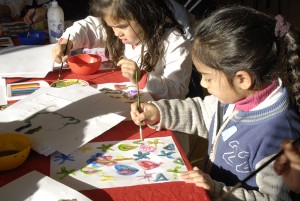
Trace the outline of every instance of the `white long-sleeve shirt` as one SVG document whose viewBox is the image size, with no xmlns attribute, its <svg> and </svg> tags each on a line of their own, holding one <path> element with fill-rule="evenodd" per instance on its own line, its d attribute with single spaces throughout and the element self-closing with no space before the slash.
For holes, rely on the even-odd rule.
<svg viewBox="0 0 300 201">
<path fill-rule="evenodd" d="M 190 54 L 191 41 L 182 36 L 174 29 L 169 29 L 164 36 L 164 44 L 165 52 L 161 56 L 153 71 L 147 73 L 148 77 L 146 87 L 147 91 L 152 95 L 154 99 L 173 99 L 175 98 L 184 99 L 187 95 L 192 66 L 192 62 Z M 89 16 L 87 18 L 78 21 L 68 28 L 62 36 L 62 38 L 67 38 L 70 33 L 70 39 L 73 43 L 73 50 L 81 48 L 104 48 L 106 43 L 106 34 L 99 19 L 95 17 Z M 136 46 L 133 50 L 132 45 L 126 44 L 125 47 L 125 57 L 134 60 L 139 66 L 141 49 L 141 45 Z"/>
</svg>

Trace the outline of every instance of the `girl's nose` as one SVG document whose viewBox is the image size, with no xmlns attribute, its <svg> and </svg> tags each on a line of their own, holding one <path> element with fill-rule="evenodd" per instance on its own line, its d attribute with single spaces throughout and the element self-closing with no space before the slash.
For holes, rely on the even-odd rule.
<svg viewBox="0 0 300 201">
<path fill-rule="evenodd" d="M 113 29 L 115 36 L 119 37 L 123 36 L 123 34 L 120 30 L 116 29 Z"/>
<path fill-rule="evenodd" d="M 207 85 L 203 78 L 201 78 L 200 83 L 200 84 L 203 88 L 207 88 Z"/>
</svg>

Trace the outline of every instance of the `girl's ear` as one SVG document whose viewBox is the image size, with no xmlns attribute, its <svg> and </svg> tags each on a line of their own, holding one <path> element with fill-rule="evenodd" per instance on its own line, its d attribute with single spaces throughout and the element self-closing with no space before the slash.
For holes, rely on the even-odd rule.
<svg viewBox="0 0 300 201">
<path fill-rule="evenodd" d="M 244 71 L 238 71 L 235 75 L 235 84 L 241 88 L 242 89 L 246 90 L 250 89 L 253 83 L 252 77 L 248 72 Z"/>
</svg>

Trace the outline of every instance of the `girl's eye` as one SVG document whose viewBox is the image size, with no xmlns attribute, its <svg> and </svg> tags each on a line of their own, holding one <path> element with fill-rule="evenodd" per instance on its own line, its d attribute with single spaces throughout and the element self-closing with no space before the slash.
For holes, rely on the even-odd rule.
<svg viewBox="0 0 300 201">
<path fill-rule="evenodd" d="M 212 80 L 210 79 L 205 79 L 206 82 L 210 82 Z"/>
<path fill-rule="evenodd" d="M 121 29 L 125 29 L 129 26 L 127 25 L 122 25 L 118 27 Z"/>
</svg>

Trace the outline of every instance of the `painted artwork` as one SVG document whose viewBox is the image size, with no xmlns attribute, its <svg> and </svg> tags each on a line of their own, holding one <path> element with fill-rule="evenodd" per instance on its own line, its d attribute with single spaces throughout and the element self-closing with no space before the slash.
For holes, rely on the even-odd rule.
<svg viewBox="0 0 300 201">
<path fill-rule="evenodd" d="M 97 90 L 89 86 L 71 85 L 71 86 L 60 88 L 44 87 L 37 90 L 25 98 L 10 106 L 0 113 L 0 120 L 1 128 L 7 132 L 19 132 L 25 134 L 30 138 L 31 148 L 39 153 L 47 156 L 57 151 L 65 154 L 69 154 L 90 141 L 123 121 L 126 118 L 116 113 L 129 111 L 130 109 L 127 104 L 111 98 L 101 93 Z"/>
<path fill-rule="evenodd" d="M 168 182 L 175 181 L 182 181 L 178 174 L 187 171 L 185 164 L 171 136 L 167 137 L 147 138 L 144 140 L 131 140 L 88 143 L 72 153 L 67 155 L 57 152 L 51 155 L 51 167 L 50 174 L 52 178 L 77 190 L 88 190 L 98 188 L 109 188 L 127 186 Z"/>
<path fill-rule="evenodd" d="M 97 87 L 98 90 L 103 93 L 107 95 L 112 98 L 119 100 L 126 103 L 130 103 L 137 102 L 137 91 L 136 86 L 129 82 L 124 82 L 122 83 L 111 83 L 99 84 Z M 151 95 L 145 90 L 140 90 L 140 96 L 141 102 L 145 102 L 152 101 L 153 99 Z"/>
<path fill-rule="evenodd" d="M 25 119 L 24 123 L 25 125 L 18 128 L 15 131 L 30 135 L 37 133 L 41 130 L 47 131 L 49 132 L 51 131 L 56 132 L 65 128 L 66 126 L 74 124 L 79 124 L 80 120 L 70 116 L 65 116 L 61 114 L 54 112 L 41 112 L 35 114 L 29 118 Z"/>
</svg>

